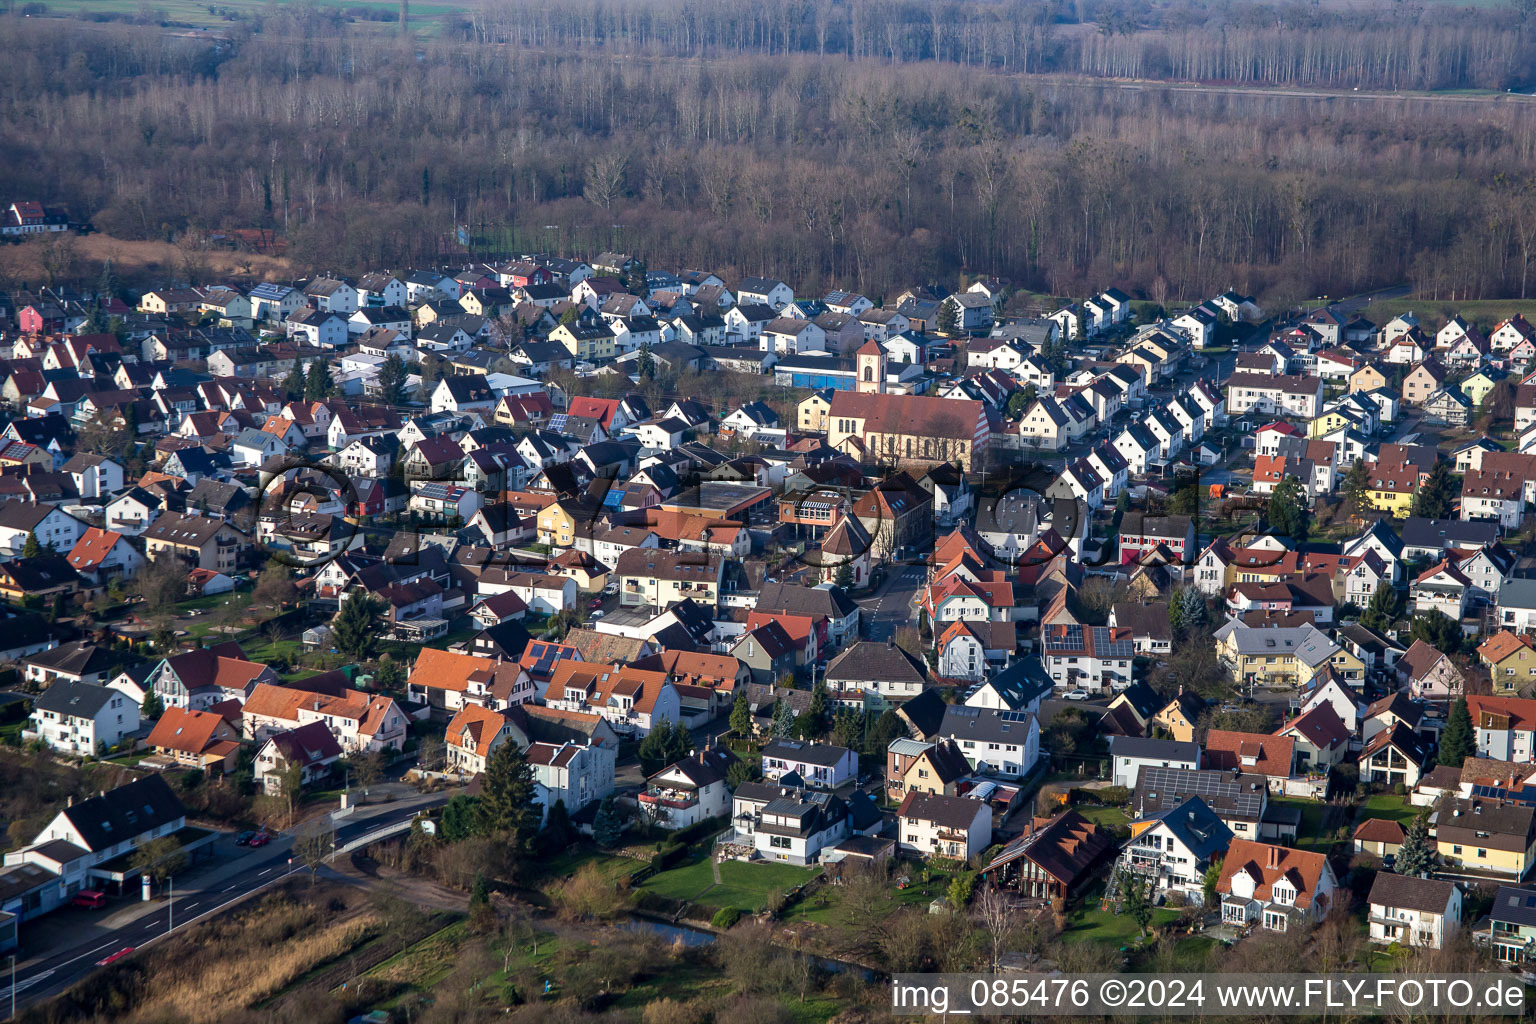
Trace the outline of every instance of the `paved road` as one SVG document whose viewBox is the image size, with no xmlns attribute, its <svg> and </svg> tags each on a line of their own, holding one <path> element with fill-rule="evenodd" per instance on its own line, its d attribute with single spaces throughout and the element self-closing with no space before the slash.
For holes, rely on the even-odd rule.
<svg viewBox="0 0 1536 1024">
<path fill-rule="evenodd" d="M 880 589 L 873 594 L 856 599 L 861 608 L 862 634 L 867 639 L 881 641 L 892 639 L 899 627 L 912 621 L 912 600 L 926 578 L 926 568 L 921 565 L 905 565 L 898 563 L 886 563 L 887 577 Z"/>
<path fill-rule="evenodd" d="M 95 970 L 99 961 L 121 950 L 141 948 L 168 934 L 172 923 L 177 929 L 224 910 L 297 871 L 305 870 L 302 865 L 290 864 L 291 837 L 282 837 L 267 847 L 252 852 L 226 870 L 214 872 L 185 892 L 176 889 L 172 903 L 155 902 L 151 911 L 110 929 L 82 924 L 81 931 L 90 934 L 64 948 L 18 963 L 15 984 L 17 1010 L 58 994 Z M 445 803 L 449 794 L 438 794 L 389 808 L 354 821 L 343 818 L 336 830 L 338 848 L 386 827 L 408 821 L 420 810 Z M 10 993 L 0 987 L 0 1005 L 8 1009 Z M 76 913 L 67 907 L 54 914 Z"/>
</svg>

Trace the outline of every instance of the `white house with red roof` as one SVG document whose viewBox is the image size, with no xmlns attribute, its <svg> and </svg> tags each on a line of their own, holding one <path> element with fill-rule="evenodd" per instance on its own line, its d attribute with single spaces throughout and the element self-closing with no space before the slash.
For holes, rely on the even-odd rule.
<svg viewBox="0 0 1536 1024">
<path fill-rule="evenodd" d="M 1297 768 L 1302 771 L 1318 768 L 1330 767 L 1343 761 L 1349 751 L 1351 732 L 1331 703 L 1320 703 L 1284 725 L 1276 732 L 1277 736 L 1294 739 L 1293 751 Z"/>
<path fill-rule="evenodd" d="M 114 578 L 131 579 L 144 564 L 144 557 L 119 533 L 95 527 L 88 527 L 66 557 L 71 567 L 83 575 L 89 577 L 99 586 Z"/>
<path fill-rule="evenodd" d="M 1228 848 L 1215 889 L 1221 897 L 1221 911 L 1223 924 L 1241 927 L 1253 925 L 1270 931 L 1285 932 L 1294 927 L 1307 927 L 1323 919 L 1329 911 L 1338 883 L 1326 855 L 1234 838 Z"/>
</svg>

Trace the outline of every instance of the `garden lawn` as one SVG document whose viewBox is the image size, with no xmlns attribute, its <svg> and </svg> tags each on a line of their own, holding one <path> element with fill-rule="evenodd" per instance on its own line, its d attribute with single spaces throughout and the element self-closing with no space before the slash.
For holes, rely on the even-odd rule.
<svg viewBox="0 0 1536 1024">
<path fill-rule="evenodd" d="M 1304 850 L 1327 853 L 1331 848 L 1333 842 L 1325 833 L 1323 825 L 1326 806 L 1320 802 L 1306 799 L 1287 797 L 1272 797 L 1268 803 L 1273 806 L 1295 807 L 1301 811 L 1302 816 L 1297 838 L 1297 847 Z"/>
<path fill-rule="evenodd" d="M 1111 944 L 1122 947 L 1132 944 L 1139 935 L 1139 928 L 1131 916 L 1098 909 L 1096 901 L 1090 909 L 1082 911 L 1073 917 L 1061 937 L 1067 941 L 1087 941 Z M 1149 924 L 1149 929 L 1169 924 L 1179 919 L 1179 910 L 1159 907 L 1154 909 Z"/>
<path fill-rule="evenodd" d="M 748 913 L 762 910 L 770 891 L 789 889 L 815 876 L 820 870 L 783 864 L 756 863 L 728 860 L 720 864 L 721 884 L 715 885 L 711 859 L 707 854 L 679 867 L 655 875 L 641 884 L 642 889 L 668 899 L 697 902 L 715 908 L 734 907 Z"/>
<path fill-rule="evenodd" d="M 1406 797 L 1389 792 L 1385 793 L 1372 794 L 1360 802 L 1356 818 L 1357 823 L 1373 817 L 1395 821 L 1405 826 L 1416 818 L 1422 809 L 1411 805 Z"/>
</svg>

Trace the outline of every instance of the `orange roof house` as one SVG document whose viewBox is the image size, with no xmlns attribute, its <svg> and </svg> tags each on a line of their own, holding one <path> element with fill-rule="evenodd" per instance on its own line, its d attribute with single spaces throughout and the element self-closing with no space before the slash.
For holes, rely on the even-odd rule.
<svg viewBox="0 0 1536 1024">
<path fill-rule="evenodd" d="M 1325 855 L 1241 839 L 1232 839 L 1223 862 L 1216 889 L 1222 897 L 1222 921 L 1228 924 L 1254 924 L 1269 930 L 1286 931 L 1295 922 L 1315 922 L 1327 914 L 1337 882 Z"/>
<path fill-rule="evenodd" d="M 1293 738 L 1225 730 L 1211 730 L 1207 736 L 1204 758 L 1204 768 L 1227 771 L 1239 770 L 1245 773 L 1261 774 L 1275 778 L 1289 778 L 1292 773 L 1295 742 Z"/>
<path fill-rule="evenodd" d="M 240 744 L 238 732 L 222 714 L 206 711 L 192 711 L 177 707 L 168 707 L 148 736 L 147 743 L 159 755 L 181 765 L 188 765 L 207 770 L 232 771 L 236 763 L 236 755 Z"/>
</svg>

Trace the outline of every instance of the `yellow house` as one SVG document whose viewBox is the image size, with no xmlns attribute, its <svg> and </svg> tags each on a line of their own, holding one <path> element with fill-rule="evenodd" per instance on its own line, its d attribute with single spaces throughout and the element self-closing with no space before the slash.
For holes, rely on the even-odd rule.
<svg viewBox="0 0 1536 1024">
<path fill-rule="evenodd" d="M 1505 630 L 1485 639 L 1477 649 L 1479 660 L 1488 668 L 1492 687 L 1495 693 L 1512 693 L 1536 681 L 1536 652 L 1529 637 Z"/>
<path fill-rule="evenodd" d="M 560 501 L 547 506 L 538 513 L 536 519 L 536 534 L 538 542 L 551 547 L 570 548 L 575 544 L 578 519 L 580 511 L 574 502 Z"/>
<path fill-rule="evenodd" d="M 562 345 L 578 360 L 590 362 L 612 360 L 617 354 L 614 333 L 605 323 L 573 323 L 559 325 L 550 334 L 549 339 Z"/>
<path fill-rule="evenodd" d="M 1410 513 L 1414 495 L 1419 488 L 1420 474 L 1416 466 L 1399 462 L 1387 463 L 1378 462 L 1370 468 L 1367 493 L 1372 508 L 1388 513 L 1395 518 L 1406 518 Z"/>
<path fill-rule="evenodd" d="M 803 432 L 825 433 L 828 429 L 828 417 L 831 405 L 831 391 L 819 391 L 813 393 L 801 402 L 797 409 L 798 429 Z"/>
<path fill-rule="evenodd" d="M 1234 625 L 1218 638 L 1218 655 L 1238 682 L 1284 686 L 1305 686 L 1319 674 L 1331 668 L 1342 680 L 1359 680 L 1364 678 L 1364 664 L 1359 658 L 1331 641 L 1323 633 L 1313 630 Z"/>
<path fill-rule="evenodd" d="M 1353 372 L 1348 379 L 1348 393 L 1374 390 L 1386 386 L 1388 379 L 1382 371 L 1374 365 L 1367 363 Z"/>
<path fill-rule="evenodd" d="M 1167 733 L 1174 740 L 1180 742 L 1193 742 L 1195 738 L 1196 722 L 1204 703 L 1197 695 L 1184 693 L 1181 686 L 1179 694 L 1165 705 L 1152 719 L 1153 725 Z"/>
<path fill-rule="evenodd" d="M 1493 390 L 1503 377 L 1484 369 L 1473 374 L 1460 383 L 1461 392 L 1472 402 L 1474 407 L 1482 404 L 1487 395 Z"/>
<path fill-rule="evenodd" d="M 1319 438 L 1341 427 L 1350 427 L 1355 425 L 1355 420 L 1338 410 L 1331 410 L 1322 414 L 1311 422 L 1308 429 L 1308 436 L 1312 438 Z"/>
<path fill-rule="evenodd" d="M 1449 798 L 1441 804 L 1437 828 L 1437 852 L 1450 870 L 1472 869 L 1518 880 L 1524 876 L 1536 859 L 1536 808 L 1479 797 Z"/>
</svg>

